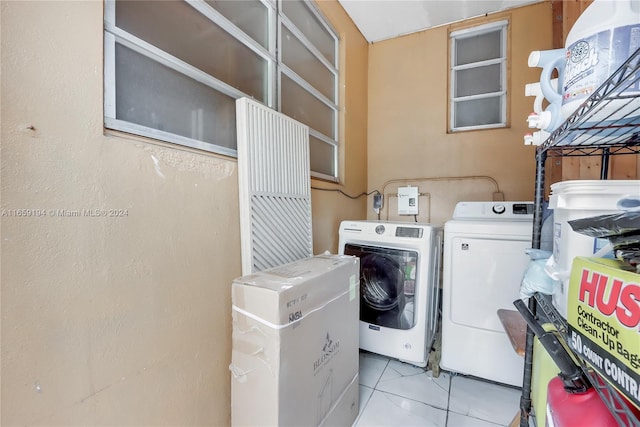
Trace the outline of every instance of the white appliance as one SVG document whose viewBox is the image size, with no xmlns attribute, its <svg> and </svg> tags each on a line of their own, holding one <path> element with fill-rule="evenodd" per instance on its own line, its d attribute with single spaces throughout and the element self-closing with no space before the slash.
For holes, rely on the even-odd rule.
<svg viewBox="0 0 640 427">
<path fill-rule="evenodd" d="M 360 323 L 359 330 L 360 348 L 422 367 L 426 366 L 437 325 L 442 234 L 442 229 L 433 225 L 401 222 L 357 221 L 342 221 L 339 232 L 339 253 L 358 256 L 360 260 Z"/>
<path fill-rule="evenodd" d="M 524 272 L 531 258 L 524 251 L 531 247 L 533 211 L 533 202 L 461 202 L 456 205 L 452 219 L 445 223 L 444 232 L 443 273 L 442 340 L 441 368 L 447 370 L 516 386 L 522 386 L 524 360 L 514 350 L 497 314 L 498 309 L 515 309 L 513 302 L 519 298 L 519 291 Z"/>
</svg>

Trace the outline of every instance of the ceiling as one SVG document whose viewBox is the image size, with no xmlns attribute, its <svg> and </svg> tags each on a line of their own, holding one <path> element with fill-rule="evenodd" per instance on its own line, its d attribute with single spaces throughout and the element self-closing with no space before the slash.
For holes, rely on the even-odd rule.
<svg viewBox="0 0 640 427">
<path fill-rule="evenodd" d="M 526 4 L 536 3 L 544 0 L 338 0 L 349 15 L 365 38 L 371 43 L 466 19 L 504 10 Z"/>
</svg>

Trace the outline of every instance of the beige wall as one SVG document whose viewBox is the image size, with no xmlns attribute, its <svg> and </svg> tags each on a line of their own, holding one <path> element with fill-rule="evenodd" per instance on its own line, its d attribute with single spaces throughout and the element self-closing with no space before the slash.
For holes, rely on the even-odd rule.
<svg viewBox="0 0 640 427">
<path fill-rule="evenodd" d="M 230 282 L 241 273 L 236 161 L 103 132 L 102 2 L 2 1 L 1 6 L 1 162 L 2 248 L 1 295 L 2 332 L 1 425 L 228 425 L 230 411 Z M 366 70 L 367 46 L 334 0 L 321 7 L 335 23 L 346 43 L 343 54 L 346 76 L 341 82 L 347 101 L 343 114 L 349 125 L 341 130 L 341 140 L 346 142 L 344 188 L 313 181 L 318 185 L 358 193 L 366 189 Z M 336 249 L 338 218 L 364 216 L 363 201 L 352 201 L 336 194 L 313 192 L 315 249 Z M 62 216 L 61 210 L 76 211 L 84 209 L 126 209 L 127 215 L 119 218 Z M 12 209 L 43 209 L 43 216 L 11 217 Z"/>
<path fill-rule="evenodd" d="M 525 83 L 539 81 L 540 69 L 527 67 L 527 59 L 530 51 L 550 49 L 552 45 L 552 23 L 550 2 L 510 10 L 506 13 L 491 15 L 489 20 L 510 19 L 510 127 L 505 129 L 465 132 L 447 134 L 448 26 L 441 27 L 371 45 L 369 55 L 368 188 L 380 190 L 388 180 L 478 175 L 489 176 L 495 179 L 506 200 L 532 200 L 534 185 L 534 146 L 523 146 L 523 135 L 528 132 L 526 118 L 532 110 L 533 98 L 523 96 Z M 491 186 L 478 194 L 476 184 L 464 185 L 462 181 L 454 181 L 434 187 L 432 181 L 411 181 L 421 192 L 430 194 L 432 206 L 431 218 L 441 221 L 449 217 L 455 201 L 478 198 L 492 198 Z M 451 203 L 438 205 L 446 198 Z M 373 212 L 369 208 L 368 217 L 373 218 Z M 483 23 L 488 21 L 483 19 L 475 22 Z"/>
</svg>

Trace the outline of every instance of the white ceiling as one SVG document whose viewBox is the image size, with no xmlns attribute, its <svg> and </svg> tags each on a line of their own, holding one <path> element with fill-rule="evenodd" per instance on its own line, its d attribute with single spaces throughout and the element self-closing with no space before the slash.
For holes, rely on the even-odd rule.
<svg viewBox="0 0 640 427">
<path fill-rule="evenodd" d="M 339 2 L 350 16 L 365 38 L 370 42 L 375 42 L 470 18 L 481 16 L 486 14 L 524 5 L 539 2 L 544 0 L 339 0 Z"/>
</svg>

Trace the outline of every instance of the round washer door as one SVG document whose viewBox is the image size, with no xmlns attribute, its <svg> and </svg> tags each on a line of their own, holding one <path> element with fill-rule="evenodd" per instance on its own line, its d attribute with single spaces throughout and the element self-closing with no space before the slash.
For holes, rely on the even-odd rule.
<svg viewBox="0 0 640 427">
<path fill-rule="evenodd" d="M 387 327 L 396 328 L 402 328 L 402 320 L 400 315 L 403 311 L 405 303 L 404 286 L 404 273 L 396 260 L 389 256 L 378 253 L 365 253 L 360 257 L 361 269 L 361 303 L 360 312 L 362 321 Z"/>
<path fill-rule="evenodd" d="M 400 298 L 403 296 L 404 276 L 397 262 L 388 256 L 372 253 L 367 253 L 361 259 L 361 289 L 363 301 L 367 306 L 375 310 L 382 311 L 387 311 L 398 306 Z"/>
</svg>

